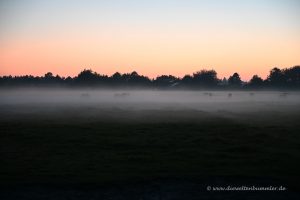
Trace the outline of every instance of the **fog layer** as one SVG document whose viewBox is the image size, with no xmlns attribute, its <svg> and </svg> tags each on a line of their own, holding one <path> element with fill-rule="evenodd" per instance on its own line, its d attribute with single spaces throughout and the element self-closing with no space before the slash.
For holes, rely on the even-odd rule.
<svg viewBox="0 0 300 200">
<path fill-rule="evenodd" d="M 279 92 L 263 91 L 257 92 L 221 91 L 135 91 L 83 90 L 65 90 L 51 89 L 43 90 L 21 89 L 18 90 L 1 90 L 0 96 L 1 120 L 10 120 L 16 118 L 22 118 L 27 119 L 36 116 L 50 118 L 48 119 L 68 118 L 82 120 L 119 120 L 135 122 L 140 121 L 148 122 L 177 120 L 184 121 L 204 120 L 213 117 L 217 117 L 241 119 L 248 119 L 249 115 L 253 121 L 260 121 L 264 116 L 276 118 L 277 116 L 277 121 L 283 120 L 288 120 L 299 116 L 300 106 L 300 92 Z"/>
</svg>

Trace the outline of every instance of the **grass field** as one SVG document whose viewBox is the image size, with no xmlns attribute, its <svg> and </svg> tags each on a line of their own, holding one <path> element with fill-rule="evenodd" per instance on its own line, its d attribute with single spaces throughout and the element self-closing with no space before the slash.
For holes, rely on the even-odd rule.
<svg viewBox="0 0 300 200">
<path fill-rule="evenodd" d="M 140 199 L 139 192 L 149 193 L 155 194 L 156 189 L 152 187 L 154 182 L 162 188 L 169 186 L 176 191 L 168 192 L 169 196 L 179 191 L 186 192 L 196 199 L 197 195 L 203 195 L 208 184 L 224 185 L 231 184 L 242 185 L 283 186 L 288 187 L 291 197 L 298 195 L 299 188 L 297 184 L 300 173 L 300 113 L 296 103 L 292 104 L 277 103 L 265 109 L 255 106 L 251 109 L 236 111 L 229 106 L 242 107 L 236 102 L 215 111 L 176 108 L 172 110 L 172 104 L 162 109 L 128 109 L 137 104 L 131 104 L 127 108 L 112 107 L 98 108 L 88 103 L 80 106 L 55 104 L 47 107 L 43 104 L 24 104 L 12 105 L 7 103 L 1 106 L 0 131 L 1 160 L 0 181 L 6 198 L 10 200 L 10 195 L 26 186 L 43 186 L 47 188 L 60 186 L 97 185 L 93 192 L 107 187 L 106 191 L 118 191 L 117 195 L 109 193 L 107 199 L 118 199 L 118 194 L 127 193 L 127 199 Z M 143 199 L 156 199 L 155 195 L 146 197 Z M 24 197 L 31 196 L 35 189 L 27 194 Z M 53 193 L 44 189 L 42 194 Z M 280 196 L 275 193 L 273 198 Z M 288 196 L 281 196 L 284 200 Z"/>
</svg>

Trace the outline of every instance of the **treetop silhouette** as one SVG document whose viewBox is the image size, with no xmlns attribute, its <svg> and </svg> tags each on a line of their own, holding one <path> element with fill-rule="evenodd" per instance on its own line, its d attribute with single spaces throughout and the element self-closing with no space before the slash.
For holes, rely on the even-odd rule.
<svg viewBox="0 0 300 200">
<path fill-rule="evenodd" d="M 208 70 L 204 69 L 196 72 L 191 75 L 186 75 L 182 78 L 176 77 L 172 75 L 162 75 L 152 79 L 146 76 L 140 75 L 135 71 L 128 73 L 120 74 L 122 73 L 117 72 L 110 76 L 99 74 L 90 69 L 85 69 L 78 74 L 77 76 L 73 77 L 68 76 L 67 78 L 58 75 L 54 76 L 51 72 L 47 72 L 44 76 L 39 77 L 39 76 L 26 75 L 22 76 L 0 76 L 0 87 L 21 86 L 54 86 L 77 87 L 92 87 L 127 88 L 146 88 L 169 89 L 300 89 L 300 66 L 294 66 L 294 67 L 282 69 L 276 68 L 271 69 L 269 74 L 265 80 L 257 75 L 254 75 L 249 82 L 243 82 L 237 72 L 232 75 L 228 78 L 218 79 L 216 70 Z"/>
</svg>

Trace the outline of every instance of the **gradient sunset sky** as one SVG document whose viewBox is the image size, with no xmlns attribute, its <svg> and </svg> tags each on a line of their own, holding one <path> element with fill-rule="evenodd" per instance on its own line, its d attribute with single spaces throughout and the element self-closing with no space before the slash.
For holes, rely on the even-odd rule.
<svg viewBox="0 0 300 200">
<path fill-rule="evenodd" d="M 85 68 L 90 68 L 99 73 L 110 75 L 117 71 L 122 73 L 134 71 L 152 78 L 164 74 L 170 74 L 181 77 L 202 69 L 216 69 L 219 78 L 227 77 L 235 72 L 239 72 L 243 80 L 249 80 L 255 73 L 265 78 L 271 68 L 276 67 L 284 68 L 300 64 L 300 0 L 294 0 L 0 0 L 0 75 L 43 75 L 49 71 L 62 76 L 75 76 Z"/>
</svg>

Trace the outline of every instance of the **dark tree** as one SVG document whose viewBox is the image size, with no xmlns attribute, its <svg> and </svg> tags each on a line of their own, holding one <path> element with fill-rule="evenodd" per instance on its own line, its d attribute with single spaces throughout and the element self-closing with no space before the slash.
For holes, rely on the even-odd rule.
<svg viewBox="0 0 300 200">
<path fill-rule="evenodd" d="M 228 85 L 233 88 L 240 88 L 242 86 L 242 82 L 240 77 L 238 73 L 234 73 L 233 75 L 229 77 L 228 81 Z"/>
<path fill-rule="evenodd" d="M 193 77 L 190 75 L 185 75 L 181 80 L 180 82 L 183 87 L 191 87 L 193 82 Z"/>
<path fill-rule="evenodd" d="M 94 72 L 90 69 L 88 70 L 86 69 L 81 72 L 80 72 L 78 76 L 74 78 L 74 83 L 75 81 L 76 85 L 83 86 L 103 86 L 101 87 L 108 85 L 108 81 L 109 79 L 107 75 L 101 75 L 95 72 Z"/>
<path fill-rule="evenodd" d="M 151 83 L 150 79 L 147 77 L 139 75 L 136 71 L 134 71 L 126 78 L 128 78 L 127 81 L 130 86 L 140 87 L 144 87 L 150 85 Z"/>
<path fill-rule="evenodd" d="M 198 87 L 210 88 L 211 87 L 216 87 L 219 81 L 217 77 L 217 75 L 216 71 L 212 70 L 202 70 L 193 74 L 193 81 L 197 86 Z"/>
<path fill-rule="evenodd" d="M 268 85 L 272 87 L 277 87 L 281 88 L 285 86 L 286 80 L 285 76 L 284 75 L 283 71 L 278 68 L 273 68 L 270 72 L 269 77 L 268 75 L 267 81 Z"/>
<path fill-rule="evenodd" d="M 300 66 L 296 66 L 291 68 L 285 69 L 283 70 L 283 74 L 284 74 L 287 87 L 292 88 L 299 88 L 300 86 Z"/>
<path fill-rule="evenodd" d="M 64 79 L 65 84 L 68 85 L 72 85 L 74 81 L 73 78 L 72 79 L 69 75 L 68 77 Z"/>
<path fill-rule="evenodd" d="M 62 78 L 58 75 L 54 76 L 53 73 L 49 72 L 48 72 L 43 76 L 45 77 L 41 77 L 41 83 L 49 86 L 53 85 L 57 85 L 57 86 L 61 84 L 63 84 L 64 80 L 64 78 Z M 30 78 L 27 78 L 27 80 L 30 80 Z"/>
<path fill-rule="evenodd" d="M 228 85 L 228 81 L 225 76 L 220 82 L 219 84 L 223 87 L 229 86 Z"/>
<path fill-rule="evenodd" d="M 128 73 L 122 74 L 118 72 L 109 77 L 106 75 L 101 75 L 89 69 L 82 70 L 75 78 L 69 77 L 65 78 L 58 75 L 54 76 L 51 72 L 46 73 L 43 77 L 29 75 L 19 76 L 0 76 L 0 86 L 4 87 L 17 86 L 69 86 L 75 86 L 118 87 L 142 87 L 153 88 L 153 87 L 165 89 L 177 88 L 186 89 L 194 89 L 215 88 L 224 89 L 228 88 L 232 89 L 253 88 L 258 89 L 262 88 L 285 89 L 300 89 L 300 66 L 294 66 L 294 67 L 282 69 L 277 68 L 273 68 L 265 81 L 257 75 L 254 75 L 248 83 L 243 83 L 238 73 L 235 73 L 227 79 L 218 80 L 216 71 L 212 70 L 202 70 L 197 72 L 192 75 L 186 75 L 181 79 L 171 75 L 165 75 L 159 76 L 155 79 L 150 79 L 146 76 L 140 75 L 135 71 Z"/>
<path fill-rule="evenodd" d="M 49 72 L 45 74 L 44 77 L 46 79 L 50 79 L 54 78 L 53 73 Z"/>
<path fill-rule="evenodd" d="M 257 75 L 254 75 L 250 81 L 249 80 L 248 86 L 251 88 L 257 88 L 255 89 L 259 88 L 262 88 L 264 84 L 264 82 L 262 78 Z"/>
<path fill-rule="evenodd" d="M 110 79 L 109 83 L 110 81 L 110 85 L 116 87 L 114 86 L 119 86 L 121 85 L 123 80 L 122 78 L 122 74 L 118 72 L 114 73 L 109 79 Z"/>
<path fill-rule="evenodd" d="M 97 79 L 98 75 L 95 71 L 94 73 L 90 68 L 89 70 L 85 69 L 82 71 L 81 71 L 75 79 L 78 81 L 82 82 L 83 81 L 89 81 L 89 82 Z"/>
<path fill-rule="evenodd" d="M 122 74 L 121 74 L 118 72 L 115 73 L 111 76 L 112 80 L 116 80 L 117 81 L 121 80 Z"/>
<path fill-rule="evenodd" d="M 158 76 L 153 82 L 153 83 L 156 87 L 167 88 L 165 87 L 170 87 L 174 86 L 178 83 L 179 79 L 174 76 L 170 75 L 161 75 L 163 76 Z"/>
</svg>

